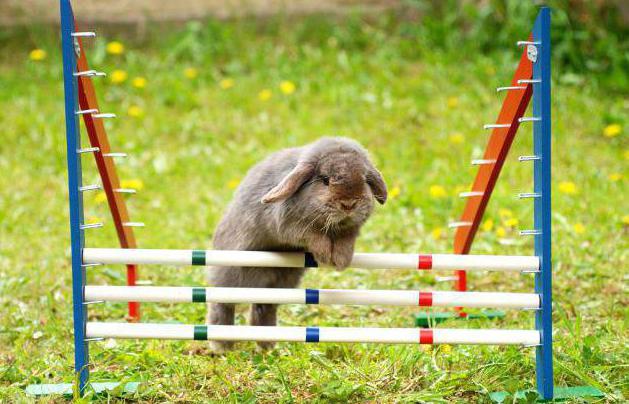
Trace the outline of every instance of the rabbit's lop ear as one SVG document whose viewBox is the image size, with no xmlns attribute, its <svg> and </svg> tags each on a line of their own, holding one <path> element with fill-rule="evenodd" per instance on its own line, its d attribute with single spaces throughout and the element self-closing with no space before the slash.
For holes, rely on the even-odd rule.
<svg viewBox="0 0 629 404">
<path fill-rule="evenodd" d="M 271 203 L 285 200 L 295 193 L 314 173 L 315 167 L 313 163 L 299 162 L 295 168 L 281 180 L 281 182 L 273 188 L 266 194 L 262 197 L 261 202 L 265 204 L 267 203 Z"/>
<path fill-rule="evenodd" d="M 367 183 L 370 187 L 373 193 L 375 198 L 380 204 L 384 204 L 387 199 L 387 188 L 383 178 L 379 171 L 371 166 L 367 174 Z"/>
</svg>

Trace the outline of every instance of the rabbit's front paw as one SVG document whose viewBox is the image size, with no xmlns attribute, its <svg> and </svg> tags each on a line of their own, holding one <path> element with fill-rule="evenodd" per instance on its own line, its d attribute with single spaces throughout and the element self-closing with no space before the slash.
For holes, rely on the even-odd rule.
<svg viewBox="0 0 629 404">
<path fill-rule="evenodd" d="M 312 237 L 308 242 L 308 249 L 313 255 L 315 259 L 320 265 L 329 266 L 334 265 L 332 259 L 332 244 L 329 238 L 322 236 L 318 236 L 316 237 Z"/>
<path fill-rule="evenodd" d="M 354 238 L 350 239 L 343 239 L 337 240 L 333 243 L 332 262 L 334 267 L 338 270 L 342 270 L 348 267 L 351 263 L 353 257 L 354 251 L 354 245 L 355 239 Z"/>
</svg>

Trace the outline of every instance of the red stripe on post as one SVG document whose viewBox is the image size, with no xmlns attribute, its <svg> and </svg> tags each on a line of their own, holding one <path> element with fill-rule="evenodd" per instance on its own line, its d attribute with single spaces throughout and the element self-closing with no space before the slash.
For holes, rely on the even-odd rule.
<svg viewBox="0 0 629 404">
<path fill-rule="evenodd" d="M 419 300 L 418 302 L 419 306 L 432 306 L 433 302 L 433 293 L 431 292 L 419 292 Z"/>
<path fill-rule="evenodd" d="M 419 255 L 418 262 L 418 269 L 423 270 L 428 270 L 432 269 L 432 256 L 430 255 Z"/>
<path fill-rule="evenodd" d="M 419 343 L 422 344 L 433 344 L 433 330 L 427 329 L 420 329 L 419 339 Z"/>
</svg>

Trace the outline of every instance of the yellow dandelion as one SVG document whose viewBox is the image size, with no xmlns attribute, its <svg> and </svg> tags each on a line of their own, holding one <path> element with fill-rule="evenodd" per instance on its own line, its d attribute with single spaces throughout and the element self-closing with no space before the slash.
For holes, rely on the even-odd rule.
<svg viewBox="0 0 629 404">
<path fill-rule="evenodd" d="M 29 54 L 29 56 L 30 60 L 35 61 L 41 61 L 47 58 L 47 53 L 45 50 L 37 48 L 38 49 L 33 49 Z"/>
<path fill-rule="evenodd" d="M 129 107 L 127 111 L 128 115 L 135 118 L 138 118 L 144 115 L 144 110 L 140 107 L 136 105 L 133 105 Z"/>
<path fill-rule="evenodd" d="M 463 143 L 465 139 L 463 134 L 459 133 L 455 133 L 451 135 L 450 135 L 449 139 L 450 143 L 455 144 L 459 144 Z"/>
<path fill-rule="evenodd" d="M 120 55 L 124 53 L 125 49 L 124 45 L 121 42 L 117 41 L 110 41 L 106 46 L 106 51 L 108 54 L 115 55 Z"/>
<path fill-rule="evenodd" d="M 287 95 L 291 94 L 295 91 L 296 87 L 294 83 L 290 81 L 282 81 L 280 84 L 280 88 L 281 92 Z"/>
<path fill-rule="evenodd" d="M 576 234 L 584 234 L 585 232 L 585 227 L 584 225 L 580 223 L 576 223 L 575 225 L 574 223 L 573 229 Z"/>
<path fill-rule="evenodd" d="M 450 108 L 456 108 L 459 104 L 459 99 L 456 97 L 449 97 L 447 100 L 447 107 Z"/>
<path fill-rule="evenodd" d="M 618 173 L 612 173 L 608 175 L 608 179 L 613 182 L 617 182 L 618 181 L 622 178 L 622 174 Z"/>
<path fill-rule="evenodd" d="M 482 230 L 488 232 L 492 230 L 494 225 L 494 221 L 491 219 L 486 219 L 482 224 L 481 226 Z"/>
<path fill-rule="evenodd" d="M 441 345 L 440 348 L 441 352 L 446 353 L 446 354 L 451 352 L 452 350 L 452 349 L 451 345 L 445 344 L 443 345 Z"/>
<path fill-rule="evenodd" d="M 268 89 L 264 89 L 258 93 L 258 96 L 259 100 L 264 101 L 265 101 L 269 100 L 272 96 L 272 91 Z"/>
<path fill-rule="evenodd" d="M 623 215 L 622 221 L 624 225 L 629 225 L 629 215 L 625 215 L 624 217 Z"/>
<path fill-rule="evenodd" d="M 504 225 L 508 227 L 515 227 L 519 224 L 519 220 L 516 218 L 509 218 L 504 221 Z"/>
<path fill-rule="evenodd" d="M 142 180 L 138 179 L 132 179 L 128 180 L 122 180 L 120 184 L 122 188 L 129 188 L 139 190 L 143 189 L 144 185 Z"/>
<path fill-rule="evenodd" d="M 560 182 L 558 188 L 561 193 L 572 195 L 577 193 L 577 188 L 575 183 L 570 181 L 562 181 L 564 182 Z"/>
<path fill-rule="evenodd" d="M 500 208 L 498 212 L 500 217 L 503 219 L 512 217 L 513 215 L 512 211 L 508 209 L 504 208 Z"/>
<path fill-rule="evenodd" d="M 603 131 L 603 135 L 610 138 L 618 136 L 622 131 L 622 128 L 620 124 L 610 124 L 605 127 Z"/>
<path fill-rule="evenodd" d="M 197 78 L 198 74 L 198 70 L 196 68 L 192 67 L 188 67 L 184 69 L 183 73 L 185 77 L 192 80 L 193 79 Z"/>
<path fill-rule="evenodd" d="M 224 78 L 226 79 L 222 79 L 219 83 L 219 86 L 223 89 L 228 89 L 234 86 L 235 82 L 232 78 Z"/>
<path fill-rule="evenodd" d="M 437 240 L 441 238 L 443 234 L 443 228 L 439 227 L 435 227 L 431 232 L 431 235 L 434 240 Z"/>
<path fill-rule="evenodd" d="M 400 195 L 401 191 L 400 187 L 399 186 L 395 186 L 391 188 L 388 193 L 388 197 L 391 199 L 393 199 Z"/>
<path fill-rule="evenodd" d="M 506 236 L 506 231 L 504 227 L 500 226 L 496 228 L 495 233 L 497 237 L 502 238 Z"/>
<path fill-rule="evenodd" d="M 140 77 L 135 77 L 132 81 L 132 86 L 136 88 L 141 89 L 145 88 L 145 87 L 147 83 L 147 79 L 143 77 L 139 76 Z"/>
<path fill-rule="evenodd" d="M 128 75 L 126 71 L 122 70 L 114 70 L 110 75 L 110 79 L 111 83 L 116 84 L 120 84 L 126 81 L 128 77 Z"/>
<path fill-rule="evenodd" d="M 96 204 L 100 204 L 105 202 L 107 201 L 107 197 L 105 193 L 101 191 L 102 192 L 98 192 L 94 197 L 94 201 Z"/>
<path fill-rule="evenodd" d="M 446 196 L 448 196 L 444 187 L 439 185 L 431 185 L 429 189 L 429 193 L 432 198 L 442 198 Z"/>
<path fill-rule="evenodd" d="M 228 181 L 227 186 L 229 189 L 233 189 L 237 188 L 240 182 L 240 180 L 238 179 L 230 179 L 232 180 Z"/>
<path fill-rule="evenodd" d="M 423 344 L 419 346 L 421 347 L 421 348 L 424 352 L 428 352 L 428 353 L 432 351 L 432 345 L 427 344 Z"/>
<path fill-rule="evenodd" d="M 85 222 L 87 224 L 91 224 L 102 223 L 102 219 L 98 217 L 94 216 L 90 216 L 92 217 L 88 217 Z"/>
</svg>

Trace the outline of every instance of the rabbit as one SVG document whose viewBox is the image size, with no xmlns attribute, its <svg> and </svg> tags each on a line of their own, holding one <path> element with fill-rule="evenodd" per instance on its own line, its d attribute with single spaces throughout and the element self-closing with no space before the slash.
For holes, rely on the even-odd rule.
<svg viewBox="0 0 629 404">
<path fill-rule="evenodd" d="M 382 176 L 370 161 L 366 150 L 356 141 L 341 137 L 324 137 L 308 145 L 278 151 L 251 168 L 237 189 L 234 197 L 217 227 L 213 239 L 214 248 L 220 250 L 290 251 L 310 251 L 319 264 L 344 269 L 349 265 L 353 256 L 355 242 L 361 228 L 372 213 L 375 198 L 381 205 L 387 201 L 387 188 Z M 224 287 L 296 288 L 304 274 L 305 268 L 213 267 L 208 270 L 208 281 L 215 286 Z M 276 326 L 277 304 L 252 304 L 249 324 L 260 326 Z M 215 303 L 208 305 L 207 324 L 234 325 L 234 304 Z M 211 341 L 211 350 L 217 354 L 233 347 L 231 342 Z M 258 347 L 263 350 L 274 347 L 274 342 L 259 342 Z"/>
</svg>

